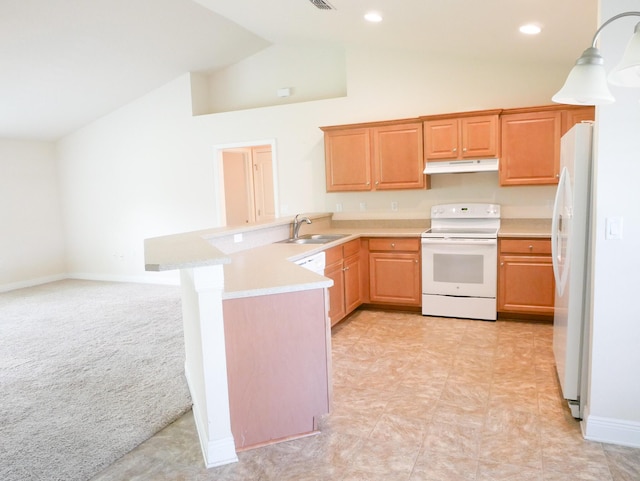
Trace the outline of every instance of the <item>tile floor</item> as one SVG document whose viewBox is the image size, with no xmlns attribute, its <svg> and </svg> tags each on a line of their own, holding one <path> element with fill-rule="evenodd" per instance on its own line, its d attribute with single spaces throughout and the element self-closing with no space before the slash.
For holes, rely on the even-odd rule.
<svg viewBox="0 0 640 481">
<path fill-rule="evenodd" d="M 238 463 L 205 470 L 191 414 L 186 415 L 96 476 L 92 481 L 229 481 L 268 480 L 323 481 L 398 480 L 479 481 L 512 480 L 559 481 L 563 480 L 640 481 L 640 450 L 585 441 L 580 434 L 579 423 L 572 418 L 560 398 L 552 352 L 552 325 L 509 321 L 488 322 L 424 317 L 418 314 L 360 310 L 333 329 L 334 412 L 321 421 L 321 434 L 240 453 Z"/>
</svg>

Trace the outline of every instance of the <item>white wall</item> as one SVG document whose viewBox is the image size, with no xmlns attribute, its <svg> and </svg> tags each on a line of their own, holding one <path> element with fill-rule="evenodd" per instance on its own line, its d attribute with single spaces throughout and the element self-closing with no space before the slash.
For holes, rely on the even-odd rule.
<svg viewBox="0 0 640 481">
<path fill-rule="evenodd" d="M 474 59 L 449 59 L 408 52 L 355 49 L 347 52 L 347 97 L 192 117 L 191 80 L 187 74 L 60 141 L 60 172 L 69 272 L 76 276 L 112 279 L 159 279 L 158 273 L 144 273 L 142 241 L 147 237 L 218 226 L 213 149 L 215 145 L 275 139 L 281 216 L 303 212 L 334 210 L 337 196 L 325 193 L 323 135 L 320 126 L 408 117 L 443 112 L 548 104 L 551 95 L 564 78 L 568 67 L 543 64 L 526 67 L 521 65 L 484 63 Z M 471 201 L 474 194 L 502 202 L 508 216 L 549 216 L 553 187 L 528 187 L 498 188 L 497 174 L 469 174 L 434 180 L 434 190 L 393 193 L 402 210 L 425 212 L 430 205 L 444 199 L 453 200 L 463 193 Z M 361 198 L 373 208 L 386 209 L 390 199 L 387 193 L 364 193 L 343 201 L 346 212 L 352 205 L 357 210 Z"/>
<path fill-rule="evenodd" d="M 202 100 L 209 105 L 205 113 L 214 113 L 332 98 L 346 96 L 345 54 L 342 48 L 329 48 L 323 45 L 309 44 L 304 46 L 294 45 L 273 45 L 230 67 L 208 75 L 208 98 Z M 290 88 L 290 96 L 279 97 L 276 92 L 282 88 Z"/>
<path fill-rule="evenodd" d="M 197 152 L 199 144 L 192 137 L 191 109 L 189 91 L 189 78 L 185 75 L 176 80 L 59 141 L 61 194 L 64 216 L 66 245 L 68 250 L 67 269 L 72 276 L 94 279 L 138 281 L 145 279 L 143 245 L 145 238 L 208 227 L 217 225 L 215 195 L 211 188 L 213 181 L 213 165 L 206 152 Z M 153 274 L 152 280 L 177 283 L 177 273 Z"/>
<path fill-rule="evenodd" d="M 13 289 L 61 278 L 65 276 L 63 233 L 56 168 L 55 143 L 11 140 L 0 140 L 0 291 Z"/>
<path fill-rule="evenodd" d="M 590 387 L 587 405 L 586 430 L 588 438 L 640 446 L 640 377 L 638 370 L 640 363 L 640 305 L 638 301 L 638 274 L 640 270 L 640 216 L 638 186 L 640 175 L 640 103 L 640 90 L 611 87 L 616 103 L 599 107 L 597 114 L 597 155 L 595 249 Z M 603 30 L 600 47 L 608 69 L 616 65 L 640 17 L 619 19 Z M 619 0 L 615 2 L 601 2 L 601 16 L 603 21 L 623 11 L 640 11 L 640 0 Z M 605 240 L 605 220 L 612 217 L 623 218 L 623 240 Z"/>
</svg>

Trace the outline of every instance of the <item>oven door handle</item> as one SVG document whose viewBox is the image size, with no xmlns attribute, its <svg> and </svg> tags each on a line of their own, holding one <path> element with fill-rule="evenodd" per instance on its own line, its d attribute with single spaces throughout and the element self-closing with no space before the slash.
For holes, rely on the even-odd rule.
<svg viewBox="0 0 640 481">
<path fill-rule="evenodd" d="M 456 245 L 497 245 L 497 239 L 477 239 L 455 238 L 423 238 L 422 241 L 423 244 Z"/>
</svg>

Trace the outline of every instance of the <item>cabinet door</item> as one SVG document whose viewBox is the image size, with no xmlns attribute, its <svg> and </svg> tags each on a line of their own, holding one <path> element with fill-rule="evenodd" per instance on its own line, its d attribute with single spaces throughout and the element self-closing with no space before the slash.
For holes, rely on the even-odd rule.
<svg viewBox="0 0 640 481">
<path fill-rule="evenodd" d="M 346 314 L 344 306 L 345 306 L 344 297 L 344 281 L 343 262 L 341 258 L 339 261 L 327 266 L 324 275 L 333 280 L 334 284 L 328 289 L 329 299 L 329 311 L 328 315 L 332 326 L 333 325 L 343 318 Z"/>
<path fill-rule="evenodd" d="M 419 254 L 411 253 L 377 252 L 371 252 L 369 257 L 370 293 L 370 301 L 374 303 L 385 303 L 398 305 L 421 306 L 420 269 Z"/>
<path fill-rule="evenodd" d="M 459 158 L 458 147 L 458 119 L 444 119 L 440 120 L 425 121 L 423 124 L 425 152 L 426 160 L 448 160 Z"/>
<path fill-rule="evenodd" d="M 271 146 L 252 147 L 253 177 L 255 211 L 256 221 L 260 222 L 275 219 L 275 204 L 273 174 L 273 168 Z"/>
<path fill-rule="evenodd" d="M 471 158 L 475 159 L 480 158 L 495 157 L 498 155 L 499 135 L 499 124 L 497 115 L 481 116 L 464 118 L 460 119 L 462 144 L 461 158 Z"/>
<path fill-rule="evenodd" d="M 501 255 L 500 260 L 498 304 L 498 311 L 544 315 L 554 315 L 555 288 L 551 256 L 517 256 Z"/>
<path fill-rule="evenodd" d="M 562 112 L 562 136 L 576 124 L 583 121 L 593 121 L 595 118 L 595 107 L 582 107 L 584 108 L 566 110 Z"/>
<path fill-rule="evenodd" d="M 503 116 L 501 121 L 502 137 L 502 150 L 500 166 L 500 185 L 556 184 L 558 180 L 560 159 L 561 112 L 557 111 L 508 114 Z"/>
<path fill-rule="evenodd" d="M 344 280 L 344 292 L 345 314 L 346 315 L 350 313 L 362 303 L 361 281 L 360 264 L 360 255 L 354 255 L 345 259 L 343 264 Z"/>
<path fill-rule="evenodd" d="M 356 191 L 371 190 L 371 152 L 370 129 L 366 128 L 357 128 L 331 131 L 325 132 L 325 151 L 326 187 L 328 192 L 343 191 Z"/>
<path fill-rule="evenodd" d="M 425 188 L 425 176 L 423 172 L 423 154 L 422 127 L 420 123 L 411 123 L 372 128 L 373 144 L 374 190 L 420 188 Z"/>
</svg>

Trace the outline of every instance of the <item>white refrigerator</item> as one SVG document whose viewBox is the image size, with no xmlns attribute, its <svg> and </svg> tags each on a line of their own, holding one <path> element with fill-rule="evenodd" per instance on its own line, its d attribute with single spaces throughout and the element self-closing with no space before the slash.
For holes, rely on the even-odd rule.
<svg viewBox="0 0 640 481">
<path fill-rule="evenodd" d="M 556 291 L 554 314 L 553 349 L 559 379 L 563 396 L 568 402 L 573 416 L 579 419 L 583 417 L 581 401 L 585 398 L 581 393 L 586 387 L 582 381 L 584 364 L 588 355 L 584 341 L 587 337 L 589 309 L 590 259 L 592 149 L 593 123 L 584 122 L 576 125 L 563 136 L 561 142 L 561 157 L 560 176 L 552 215 L 552 252 Z"/>
</svg>

